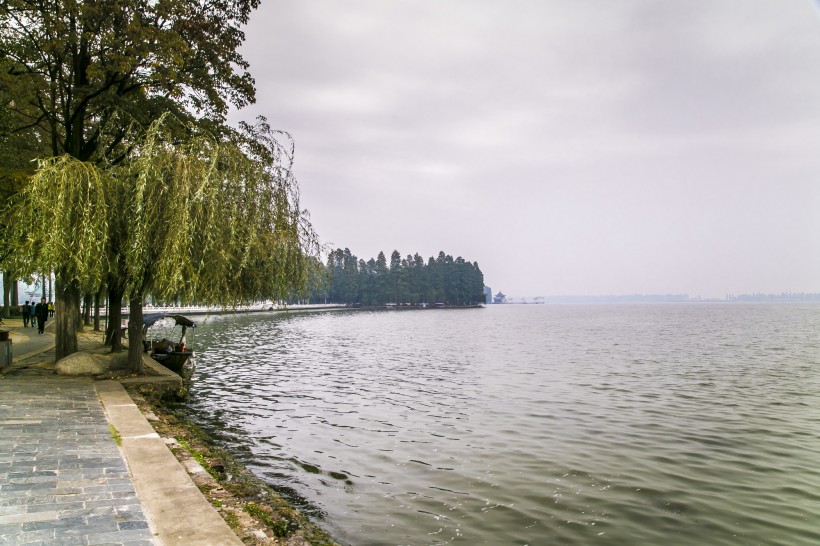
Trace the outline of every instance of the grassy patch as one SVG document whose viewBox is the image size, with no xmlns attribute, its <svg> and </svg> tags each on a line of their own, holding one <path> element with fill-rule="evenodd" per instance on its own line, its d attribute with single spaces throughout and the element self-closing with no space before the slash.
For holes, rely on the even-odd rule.
<svg viewBox="0 0 820 546">
<path fill-rule="evenodd" d="M 237 529 L 241 526 L 238 515 L 230 511 L 226 511 L 223 513 L 223 517 L 227 524 L 233 529 Z"/>
<path fill-rule="evenodd" d="M 113 425 L 109 423 L 108 427 L 112 438 L 116 443 L 119 446 L 123 445 L 122 444 L 122 440 L 121 436 L 117 430 Z"/>
<path fill-rule="evenodd" d="M 262 523 L 271 530 L 276 537 L 283 538 L 289 536 L 292 532 L 291 526 L 298 528 L 298 525 L 294 525 L 286 519 L 275 519 L 271 511 L 255 503 L 248 503 L 243 510 Z"/>
<path fill-rule="evenodd" d="M 181 447 L 188 451 L 193 458 L 214 478 L 217 479 L 220 477 L 216 471 L 212 468 L 203 452 L 190 445 L 186 439 L 182 438 L 176 438 Z"/>
</svg>

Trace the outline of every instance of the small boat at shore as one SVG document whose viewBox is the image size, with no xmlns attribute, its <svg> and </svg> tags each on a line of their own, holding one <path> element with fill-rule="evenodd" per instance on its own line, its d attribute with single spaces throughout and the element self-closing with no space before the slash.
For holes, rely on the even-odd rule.
<svg viewBox="0 0 820 546">
<path fill-rule="evenodd" d="M 197 325 L 185 316 L 160 313 L 154 313 L 143 316 L 143 349 L 155 360 L 167 368 L 181 376 L 193 367 L 194 353 L 186 344 L 186 334 L 188 328 L 193 328 Z M 158 340 L 151 340 L 148 336 L 148 330 L 157 322 L 168 317 L 174 321 L 175 327 L 181 326 L 181 334 L 177 343 L 165 337 Z"/>
</svg>

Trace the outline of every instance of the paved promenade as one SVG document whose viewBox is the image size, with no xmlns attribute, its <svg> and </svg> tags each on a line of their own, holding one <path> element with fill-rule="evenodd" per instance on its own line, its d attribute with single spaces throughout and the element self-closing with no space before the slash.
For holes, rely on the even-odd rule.
<svg viewBox="0 0 820 546">
<path fill-rule="evenodd" d="M 0 379 L 0 544 L 52 543 L 57 544 L 105 544 L 144 545 L 155 544 L 126 465 L 108 427 L 108 423 L 92 381 L 27 377 L 22 380 Z"/>
<path fill-rule="evenodd" d="M 0 328 L 12 328 L 14 363 L 0 373 L 0 545 L 33 544 L 86 545 L 98 544 L 143 545 L 217 545 L 242 543 L 202 495 L 119 383 L 57 376 L 54 372 L 54 337 L 49 331 L 39 336 L 36 328 L 23 328 L 21 322 L 12 319 Z M 114 440 L 114 430 L 121 440 L 121 446 Z"/>
</svg>

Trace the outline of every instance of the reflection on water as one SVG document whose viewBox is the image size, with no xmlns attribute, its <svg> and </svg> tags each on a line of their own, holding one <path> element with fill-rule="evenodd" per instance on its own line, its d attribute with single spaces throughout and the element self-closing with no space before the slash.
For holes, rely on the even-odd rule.
<svg viewBox="0 0 820 546">
<path fill-rule="evenodd" d="M 292 493 L 337 539 L 350 544 L 694 544 L 820 544 L 820 305 L 660 304 L 654 305 L 585 305 L 491 306 L 487 309 L 328 313 L 239 316 L 210 321 L 196 329 L 197 367 L 188 407 L 193 417 L 222 438 L 260 477 Z"/>
</svg>

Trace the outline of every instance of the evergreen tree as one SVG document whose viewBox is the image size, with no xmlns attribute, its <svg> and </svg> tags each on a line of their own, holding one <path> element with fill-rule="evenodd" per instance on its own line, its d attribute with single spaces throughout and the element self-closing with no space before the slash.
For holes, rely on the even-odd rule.
<svg viewBox="0 0 820 546">
<path fill-rule="evenodd" d="M 390 289 L 389 282 L 389 270 L 387 266 L 386 258 L 383 252 L 381 250 L 377 256 L 375 267 L 375 296 L 374 300 L 381 303 L 389 302 L 389 293 Z"/>
<path fill-rule="evenodd" d="M 345 280 L 344 303 L 354 303 L 358 301 L 358 269 L 357 258 L 352 254 L 348 248 L 345 248 L 343 254 L 343 273 Z"/>
<path fill-rule="evenodd" d="M 391 254 L 389 279 L 390 291 L 390 300 L 396 303 L 400 302 L 401 267 L 401 254 L 395 249 Z"/>
</svg>

